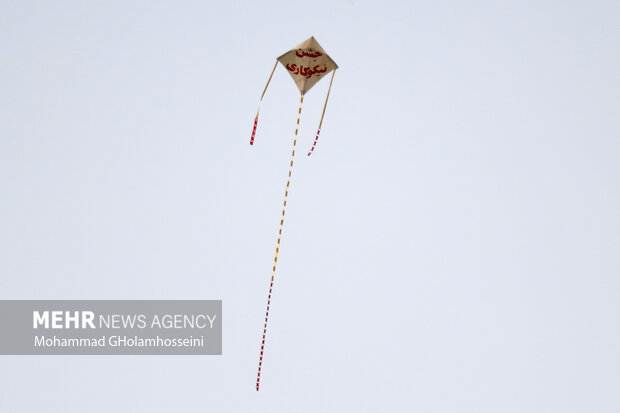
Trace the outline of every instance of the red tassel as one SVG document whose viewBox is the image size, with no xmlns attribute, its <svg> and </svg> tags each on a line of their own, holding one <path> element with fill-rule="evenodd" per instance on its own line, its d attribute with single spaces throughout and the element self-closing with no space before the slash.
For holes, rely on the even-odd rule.
<svg viewBox="0 0 620 413">
<path fill-rule="evenodd" d="M 255 119 L 251 136 L 250 145 L 253 145 L 257 128 L 258 116 L 258 114 Z"/>
<path fill-rule="evenodd" d="M 320 132 L 320 127 L 317 132 L 317 134 L 315 140 L 311 149 L 308 154 L 309 157 L 311 154 L 314 150 L 317 144 Z"/>
</svg>

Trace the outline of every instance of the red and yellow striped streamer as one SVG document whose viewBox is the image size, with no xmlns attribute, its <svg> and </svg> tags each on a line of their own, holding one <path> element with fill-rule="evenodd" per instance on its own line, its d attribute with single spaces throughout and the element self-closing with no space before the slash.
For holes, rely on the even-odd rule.
<svg viewBox="0 0 620 413">
<path fill-rule="evenodd" d="M 264 89 L 259 102 L 259 105 L 255 119 L 251 136 L 250 145 L 253 145 L 255 137 L 260 109 L 260 103 L 261 103 L 275 71 L 277 67 L 278 62 L 276 59 L 276 62 L 270 75 L 267 83 Z"/>
<path fill-rule="evenodd" d="M 267 326 L 274 282 L 281 240 L 289 190 L 290 186 L 294 161 L 297 137 L 299 129 L 300 119 L 303 103 L 303 96 L 302 94 L 299 107 L 294 139 L 285 192 L 282 211 L 279 228 L 272 271 L 268 296 L 264 327 L 262 338 L 258 368 L 256 386 L 256 390 L 258 391 L 260 387 L 260 380 L 265 343 Z"/>
<path fill-rule="evenodd" d="M 322 125 L 323 119 L 325 114 L 326 108 L 330 93 L 333 80 L 336 70 L 334 70 L 331 78 L 329 87 L 324 106 L 317 133 L 313 144 L 309 152 L 308 151 L 308 156 L 310 156 L 314 150 L 317 144 Z"/>
</svg>

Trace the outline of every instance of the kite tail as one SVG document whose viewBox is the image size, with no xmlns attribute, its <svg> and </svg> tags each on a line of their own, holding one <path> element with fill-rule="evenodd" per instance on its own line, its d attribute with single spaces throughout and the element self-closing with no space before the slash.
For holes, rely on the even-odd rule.
<svg viewBox="0 0 620 413">
<path fill-rule="evenodd" d="M 294 162 L 296 143 L 299 127 L 300 119 L 303 103 L 303 96 L 302 94 L 299 108 L 295 134 L 288 175 L 284 198 L 283 206 L 276 247 L 269 290 L 262 338 L 256 384 L 256 390 L 259 391 L 260 385 L 260 380 L 266 335 L 271 299 L 274 282 L 280 244 L 281 240 L 288 194 L 289 190 Z"/>
<path fill-rule="evenodd" d="M 314 150 L 317 144 L 323 121 L 330 93 L 333 80 L 336 70 L 334 70 L 332 74 L 328 91 L 325 102 L 324 107 L 317 132 L 314 142 L 309 152 L 308 151 L 308 156 L 310 156 Z"/>
<path fill-rule="evenodd" d="M 259 108 L 258 108 L 254 123 L 250 141 L 250 145 L 253 145 L 255 137 L 260 109 L 260 102 L 262 102 L 264 96 L 269 85 L 278 63 L 277 59 L 276 62 L 270 75 L 267 83 L 264 89 L 259 102 Z"/>
<path fill-rule="evenodd" d="M 254 123 L 252 132 L 250 141 L 250 145 L 253 145 L 255 137 L 257 127 L 258 119 L 258 111 L 257 113 Z"/>
<path fill-rule="evenodd" d="M 317 144 L 319 138 L 320 130 L 321 130 L 319 125 L 314 142 L 309 152 L 308 151 L 308 156 L 312 155 L 311 154 L 314 150 Z"/>
</svg>

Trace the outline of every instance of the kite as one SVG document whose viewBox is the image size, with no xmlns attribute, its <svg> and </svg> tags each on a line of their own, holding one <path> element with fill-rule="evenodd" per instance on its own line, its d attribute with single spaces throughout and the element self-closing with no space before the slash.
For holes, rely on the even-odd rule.
<svg viewBox="0 0 620 413">
<path fill-rule="evenodd" d="M 250 141 L 250 145 L 254 144 L 260 109 L 260 105 L 279 62 L 286 69 L 298 88 L 301 95 L 291 156 L 280 221 L 267 302 L 263 334 L 261 343 L 256 385 L 256 390 L 260 390 L 260 380 L 270 306 L 283 227 L 285 214 L 293 167 L 301 114 L 304 96 L 317 82 L 331 72 L 332 74 L 319 125 L 314 141 L 308 153 L 308 157 L 312 154 L 317 144 L 323 121 L 337 65 L 327 54 L 314 37 L 311 37 L 293 49 L 278 57 L 261 96 L 257 113 L 255 118 Z"/>
</svg>

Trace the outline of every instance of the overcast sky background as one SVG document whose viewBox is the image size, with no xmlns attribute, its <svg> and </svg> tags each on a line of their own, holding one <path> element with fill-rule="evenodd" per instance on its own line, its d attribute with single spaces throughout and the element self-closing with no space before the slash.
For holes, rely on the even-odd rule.
<svg viewBox="0 0 620 413">
<path fill-rule="evenodd" d="M 1 412 L 205 412 L 617 412 L 620 407 L 620 5 L 613 1 L 406 2 L 334 1 L 295 2 L 113 1 L 0 1 L 0 299 L 223 299 L 224 349 L 223 356 L 0 356 Z M 258 100 L 276 57 L 313 35 L 339 65 L 319 143 L 312 157 L 304 156 L 313 141 L 329 81 L 320 82 L 306 96 L 270 319 L 261 393 L 254 390 L 264 311 L 299 97 L 292 79 L 279 67 L 263 102 L 255 146 L 248 144 Z"/>
</svg>

